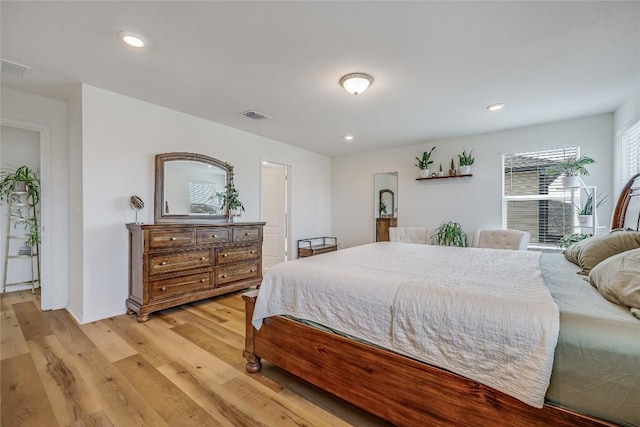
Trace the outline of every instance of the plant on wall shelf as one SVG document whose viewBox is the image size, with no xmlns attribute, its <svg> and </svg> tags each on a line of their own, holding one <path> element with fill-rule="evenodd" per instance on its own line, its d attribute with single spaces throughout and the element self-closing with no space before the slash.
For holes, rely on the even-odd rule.
<svg viewBox="0 0 640 427">
<path fill-rule="evenodd" d="M 456 175 L 456 173 L 454 159 L 452 158 L 451 160 L 449 172 L 449 175 L 452 176 Z"/>
<path fill-rule="evenodd" d="M 452 221 L 443 224 L 434 231 L 434 239 L 438 245 L 448 246 L 467 247 L 467 236 L 458 222 L 450 222 Z"/>
<path fill-rule="evenodd" d="M 462 166 L 470 166 L 474 163 L 474 159 L 472 155 L 473 149 L 467 154 L 465 149 L 463 149 L 463 153 L 459 155 L 459 165 Z"/>
<path fill-rule="evenodd" d="M 430 151 L 424 151 L 422 157 L 422 158 L 415 157 L 418 162 L 416 165 L 419 169 L 421 169 L 425 170 L 429 168 L 429 165 L 433 163 L 433 162 L 434 161 L 430 160 L 431 154 L 435 149 L 435 145 Z"/>
</svg>

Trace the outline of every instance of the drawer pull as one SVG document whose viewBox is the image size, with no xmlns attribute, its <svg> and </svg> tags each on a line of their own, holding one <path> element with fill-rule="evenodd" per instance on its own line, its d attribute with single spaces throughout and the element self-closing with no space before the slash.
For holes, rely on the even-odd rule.
<svg viewBox="0 0 640 427">
<path fill-rule="evenodd" d="M 251 269 L 251 271 L 252 273 L 258 271 L 255 269 Z"/>
<path fill-rule="evenodd" d="M 204 278 L 199 281 L 202 283 L 206 282 L 206 278 L 205 280 Z"/>
<path fill-rule="evenodd" d="M 249 232 L 245 232 L 245 236 L 250 236 L 250 233 Z"/>
<path fill-rule="evenodd" d="M 222 254 L 222 257 L 228 257 L 228 254 L 224 253 L 226 254 Z"/>
<path fill-rule="evenodd" d="M 177 237 L 172 237 L 169 239 L 173 241 L 177 240 Z"/>
<path fill-rule="evenodd" d="M 251 250 L 250 252 L 251 254 L 255 254 L 256 251 L 255 250 Z"/>
<path fill-rule="evenodd" d="M 214 234 L 210 237 L 215 238 L 219 237 L 217 236 L 219 235 Z"/>
<path fill-rule="evenodd" d="M 201 257 L 200 260 L 206 260 L 206 257 Z"/>
<path fill-rule="evenodd" d="M 166 263 L 168 262 L 164 261 L 159 264 L 163 266 L 166 265 L 168 264 Z"/>
<path fill-rule="evenodd" d="M 225 278 L 229 277 L 228 276 L 227 274 L 224 274 L 220 277 Z"/>
<path fill-rule="evenodd" d="M 161 291 L 165 291 L 168 289 L 166 288 L 168 287 L 164 286 L 160 288 Z"/>
</svg>

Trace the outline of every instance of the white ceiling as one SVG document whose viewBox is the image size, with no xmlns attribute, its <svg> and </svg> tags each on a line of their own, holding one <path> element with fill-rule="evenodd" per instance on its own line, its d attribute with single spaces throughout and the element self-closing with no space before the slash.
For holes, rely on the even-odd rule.
<svg viewBox="0 0 640 427">
<path fill-rule="evenodd" d="M 72 87 L 82 82 L 324 154 L 336 155 L 418 143 L 429 139 L 474 134 L 613 111 L 632 93 L 640 80 L 640 2 L 535 2 L 431 2 L 243 1 L 40 2 L 1 1 L 1 58 L 33 67 L 22 80 L 3 75 L 1 85 L 65 101 Z M 368 72 L 376 81 L 363 95 L 348 95 L 337 83 L 342 75 L 352 72 Z M 116 36 L 121 29 L 144 34 L 148 46 L 139 51 L 123 45 Z M 273 119 L 257 122 L 238 114 L 251 108 Z M 506 109 L 490 114 L 484 107 L 494 102 L 506 102 Z M 342 139 L 347 133 L 356 136 L 351 143 Z"/>
</svg>

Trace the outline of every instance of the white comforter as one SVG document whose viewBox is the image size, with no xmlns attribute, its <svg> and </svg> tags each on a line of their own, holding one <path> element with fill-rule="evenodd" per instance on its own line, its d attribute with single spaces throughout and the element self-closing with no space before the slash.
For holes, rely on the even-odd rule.
<svg viewBox="0 0 640 427">
<path fill-rule="evenodd" d="M 284 314 L 313 321 L 353 336 L 459 374 L 499 390 L 535 407 L 542 407 L 552 368 L 554 352 L 559 330 L 559 311 L 542 280 L 539 264 L 540 253 L 534 252 L 451 247 L 386 242 L 366 245 L 280 264 L 269 270 L 262 283 L 254 311 L 253 324 L 259 330 L 265 317 Z"/>
</svg>

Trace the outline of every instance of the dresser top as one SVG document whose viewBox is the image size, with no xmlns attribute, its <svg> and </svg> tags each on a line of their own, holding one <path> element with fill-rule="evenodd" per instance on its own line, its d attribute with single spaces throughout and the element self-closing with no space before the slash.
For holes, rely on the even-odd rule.
<svg viewBox="0 0 640 427">
<path fill-rule="evenodd" d="M 201 222 L 203 223 L 196 222 L 191 223 L 164 223 L 156 224 L 134 223 L 127 223 L 126 225 L 128 229 L 144 229 L 148 230 L 153 229 L 173 229 L 196 228 L 232 227 L 247 226 L 264 226 L 267 222 Z"/>
</svg>

